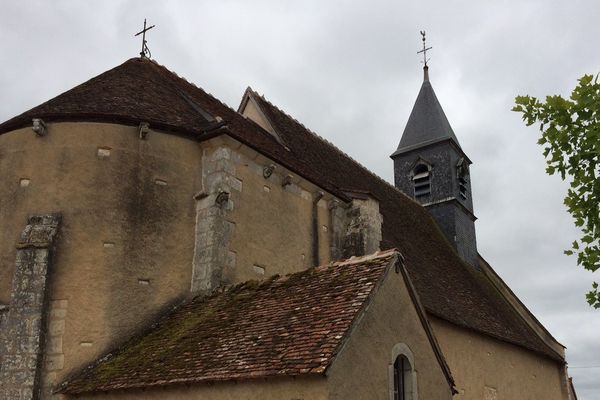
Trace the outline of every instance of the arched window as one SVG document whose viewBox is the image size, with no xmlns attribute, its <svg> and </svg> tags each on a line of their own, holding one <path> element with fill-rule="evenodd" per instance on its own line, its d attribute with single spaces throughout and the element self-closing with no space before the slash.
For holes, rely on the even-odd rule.
<svg viewBox="0 0 600 400">
<path fill-rule="evenodd" d="M 396 358 L 394 365 L 394 400 L 410 400 L 412 392 L 412 368 L 408 359 L 403 355 L 401 355 Z"/>
<path fill-rule="evenodd" d="M 393 347 L 391 364 L 389 365 L 390 391 L 390 400 L 415 400 L 418 398 L 417 391 L 417 379 L 414 367 L 414 357 L 409 347 L 403 343 L 398 343 Z"/>
<path fill-rule="evenodd" d="M 414 186 L 414 193 L 415 197 L 418 197 L 428 195 L 431 193 L 430 173 L 430 169 L 425 163 L 420 163 L 415 166 L 413 171 L 412 178 Z"/>
</svg>

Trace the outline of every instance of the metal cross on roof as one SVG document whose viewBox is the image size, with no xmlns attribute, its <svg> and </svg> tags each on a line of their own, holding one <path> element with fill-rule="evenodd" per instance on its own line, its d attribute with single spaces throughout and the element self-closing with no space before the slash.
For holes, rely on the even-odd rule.
<svg viewBox="0 0 600 400">
<path fill-rule="evenodd" d="M 144 19 L 144 26 L 143 30 L 134 35 L 134 37 L 139 35 L 142 34 L 142 46 L 141 50 L 140 55 L 142 58 L 146 57 L 147 53 L 150 58 L 151 58 L 151 53 L 147 45 L 147 40 L 146 42 L 145 36 L 146 32 L 155 27 L 155 25 L 149 26 L 151 27 L 146 27 L 146 19 Z"/>
<path fill-rule="evenodd" d="M 427 63 L 429 60 L 426 55 L 428 50 L 432 49 L 432 47 L 426 47 L 426 32 L 424 31 L 420 31 L 420 33 L 422 36 L 423 45 L 423 49 L 417 52 L 417 54 L 423 53 L 423 61 L 424 67 L 427 67 Z"/>
</svg>

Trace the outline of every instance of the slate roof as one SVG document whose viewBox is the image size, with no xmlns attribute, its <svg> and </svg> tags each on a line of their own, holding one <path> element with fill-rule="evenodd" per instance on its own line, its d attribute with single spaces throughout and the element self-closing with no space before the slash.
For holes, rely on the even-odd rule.
<svg viewBox="0 0 600 400">
<path fill-rule="evenodd" d="M 392 156 L 413 150 L 424 145 L 450 139 L 460 148 L 460 145 L 439 102 L 428 77 L 428 72 L 425 70 L 425 77 L 400 141 L 397 149 Z"/>
<path fill-rule="evenodd" d="M 391 250 L 373 255 L 310 269 L 283 277 L 275 276 L 261 283 L 254 281 L 246 282 L 207 297 L 198 297 L 180 306 L 159 321 L 146 333 L 131 340 L 119 350 L 107 356 L 63 384 L 57 392 L 71 394 L 100 391 L 238 379 L 248 379 L 281 376 L 323 375 L 331 364 L 351 329 L 390 267 L 394 266 L 398 257 L 397 251 Z"/>
<path fill-rule="evenodd" d="M 221 134 L 227 134 L 274 160 L 340 198 L 349 200 L 348 192 L 369 193 L 380 201 L 380 210 L 384 218 L 382 248 L 398 248 L 405 257 L 411 279 L 425 308 L 429 314 L 453 323 L 523 347 L 562 362 L 562 356 L 553 351 L 539 338 L 481 272 L 462 262 L 426 209 L 368 170 L 326 141 L 252 91 L 247 92 L 255 97 L 285 145 L 281 145 L 272 135 L 202 90 L 151 60 L 134 58 L 0 125 L 0 134 L 30 125 L 32 117 L 43 118 L 48 122 L 59 121 L 103 121 L 136 125 L 143 121 L 150 121 L 151 127 L 202 140 Z"/>
</svg>

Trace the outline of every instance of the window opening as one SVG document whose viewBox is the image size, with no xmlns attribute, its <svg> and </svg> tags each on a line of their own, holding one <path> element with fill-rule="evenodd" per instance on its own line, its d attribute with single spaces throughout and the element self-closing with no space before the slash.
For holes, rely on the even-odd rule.
<svg viewBox="0 0 600 400">
<path fill-rule="evenodd" d="M 411 368 L 410 363 L 406 357 L 401 355 L 396 358 L 394 365 L 394 400 L 409 400 L 411 384 Z"/>
<path fill-rule="evenodd" d="M 458 181 L 459 183 L 459 193 L 462 199 L 463 198 L 465 201 L 467 198 L 467 180 L 463 177 L 459 177 Z"/>
<path fill-rule="evenodd" d="M 467 178 L 469 171 L 468 164 L 464 158 L 461 158 L 458 162 L 456 167 L 457 167 L 458 184 L 459 194 L 462 199 L 466 200 L 468 191 L 467 192 L 468 187 L 468 183 Z"/>
<path fill-rule="evenodd" d="M 418 164 L 413 171 L 413 177 L 414 191 L 415 197 L 425 196 L 430 194 L 431 192 L 430 172 L 428 166 L 423 164 Z"/>
</svg>

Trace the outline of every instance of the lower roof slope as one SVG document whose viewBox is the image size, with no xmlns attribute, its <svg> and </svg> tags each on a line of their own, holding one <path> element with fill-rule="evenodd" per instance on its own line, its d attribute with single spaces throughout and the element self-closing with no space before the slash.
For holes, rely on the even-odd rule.
<svg viewBox="0 0 600 400">
<path fill-rule="evenodd" d="M 283 277 L 275 276 L 261 283 L 254 281 L 246 282 L 207 297 L 198 297 L 182 305 L 155 324 L 148 332 L 131 340 L 120 349 L 63 383 L 58 392 L 71 394 L 187 383 L 272 377 L 324 374 L 348 336 L 350 330 L 388 270 L 396 263 L 398 257 L 394 249 L 373 255 L 310 269 Z"/>
</svg>

